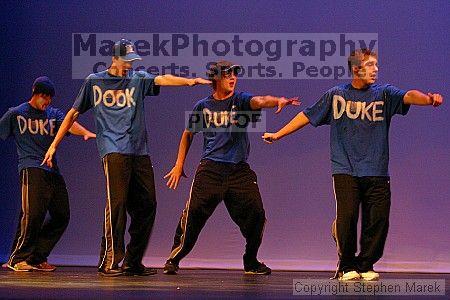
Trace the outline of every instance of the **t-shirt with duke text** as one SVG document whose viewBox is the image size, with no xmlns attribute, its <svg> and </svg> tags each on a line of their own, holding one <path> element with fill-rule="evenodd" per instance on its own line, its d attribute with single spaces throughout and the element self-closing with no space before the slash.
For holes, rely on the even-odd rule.
<svg viewBox="0 0 450 300">
<path fill-rule="evenodd" d="M 410 106 L 403 103 L 403 99 L 406 92 L 388 84 L 374 84 L 364 89 L 356 89 L 350 84 L 343 84 L 328 90 L 319 101 L 303 111 L 313 126 L 331 125 L 330 137 L 332 174 L 345 174 L 359 177 L 368 176 L 389 176 L 388 168 L 389 158 L 389 129 L 392 116 L 396 114 L 406 115 Z"/>
<path fill-rule="evenodd" d="M 117 153 L 133 155 L 148 155 L 147 135 L 145 123 L 144 104 L 143 99 L 147 96 L 155 96 L 159 94 L 160 88 L 154 82 L 155 75 L 142 71 L 136 71 L 130 70 L 125 77 L 117 77 L 112 75 L 105 71 L 89 75 L 85 80 L 74 103 L 73 108 L 82 113 L 92 108 L 94 113 L 95 118 L 98 150 L 101 158 L 110 153 Z"/>
<path fill-rule="evenodd" d="M 45 164 L 41 166 L 42 162 L 49 147 L 53 141 L 56 134 L 64 118 L 64 113 L 59 109 L 49 106 L 43 111 L 34 108 L 27 102 L 16 107 L 11 108 L 4 114 L 0 120 L 0 138 L 5 139 L 10 136 L 14 137 L 17 148 L 18 158 L 18 168 L 19 172 L 25 168 L 39 168 L 51 172 L 59 173 L 56 157 L 53 158 L 53 167 L 51 168 Z"/>
<path fill-rule="evenodd" d="M 210 96 L 200 100 L 196 104 L 190 116 L 187 130 L 194 133 L 203 132 L 203 151 L 202 158 L 219 162 L 230 163 L 236 164 L 247 160 L 250 152 L 250 145 L 247 130 L 248 125 L 257 121 L 260 114 L 260 110 L 252 110 L 250 106 L 250 101 L 253 95 L 245 92 L 235 92 L 232 96 L 223 100 L 217 100 Z"/>
</svg>

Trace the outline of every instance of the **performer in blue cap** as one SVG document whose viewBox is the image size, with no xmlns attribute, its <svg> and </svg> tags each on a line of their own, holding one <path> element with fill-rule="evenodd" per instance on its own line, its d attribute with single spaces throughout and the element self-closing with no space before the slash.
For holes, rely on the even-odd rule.
<svg viewBox="0 0 450 300">
<path fill-rule="evenodd" d="M 78 116 L 92 108 L 94 113 L 97 130 L 97 145 L 103 164 L 106 181 L 106 192 L 107 198 L 104 219 L 104 235 L 102 239 L 100 260 L 98 267 L 99 275 L 106 276 L 132 275 L 143 276 L 156 274 L 156 270 L 147 268 L 141 263 L 149 240 L 156 214 L 156 200 L 153 169 L 148 150 L 144 108 L 144 96 L 158 96 L 161 86 L 191 86 L 199 84 L 211 84 L 209 80 L 198 78 L 189 79 L 170 75 L 153 75 L 143 71 L 133 71 L 132 66 L 133 61 L 142 59 L 135 51 L 134 45 L 130 40 L 121 39 L 114 44 L 112 51 L 112 64 L 107 70 L 89 75 L 82 86 L 72 108 L 68 113 L 54 141 L 48 150 L 44 162 L 51 166 L 53 154 L 65 134 Z M 131 218 L 129 229 L 130 241 L 125 250 L 124 236 L 127 212 Z"/>
</svg>

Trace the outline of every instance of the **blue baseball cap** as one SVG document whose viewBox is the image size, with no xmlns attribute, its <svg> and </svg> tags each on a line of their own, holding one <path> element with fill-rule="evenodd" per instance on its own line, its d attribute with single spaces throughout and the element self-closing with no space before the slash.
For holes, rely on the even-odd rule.
<svg viewBox="0 0 450 300">
<path fill-rule="evenodd" d="M 142 59 L 135 51 L 135 47 L 133 43 L 129 40 L 125 39 L 121 39 L 114 44 L 112 50 L 112 56 L 117 57 L 122 60 L 128 62 L 136 60 L 142 60 Z"/>
<path fill-rule="evenodd" d="M 55 94 L 55 87 L 53 82 L 46 76 L 42 76 L 37 78 L 36 78 L 33 84 L 32 89 L 32 95 L 37 94 L 41 94 L 50 95 L 52 98 Z"/>
</svg>

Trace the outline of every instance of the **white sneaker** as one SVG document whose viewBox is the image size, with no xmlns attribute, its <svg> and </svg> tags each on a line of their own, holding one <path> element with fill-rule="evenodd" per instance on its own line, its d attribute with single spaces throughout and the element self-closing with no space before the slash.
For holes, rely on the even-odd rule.
<svg viewBox="0 0 450 300">
<path fill-rule="evenodd" d="M 378 273 L 374 271 L 367 271 L 369 272 L 364 272 L 360 273 L 361 278 L 366 281 L 375 281 L 379 280 L 380 276 L 379 273 Z"/>
<path fill-rule="evenodd" d="M 352 281 L 361 279 L 361 277 L 359 273 L 355 271 L 349 271 L 347 272 L 343 272 L 340 274 L 339 275 L 338 280 L 343 281 Z"/>
</svg>

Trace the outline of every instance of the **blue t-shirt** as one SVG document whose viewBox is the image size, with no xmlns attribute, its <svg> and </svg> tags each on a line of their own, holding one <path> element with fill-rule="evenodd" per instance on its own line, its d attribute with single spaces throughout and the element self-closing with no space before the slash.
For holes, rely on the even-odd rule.
<svg viewBox="0 0 450 300">
<path fill-rule="evenodd" d="M 155 75 L 142 71 L 134 71 L 130 70 L 125 77 L 116 77 L 111 75 L 106 71 L 101 72 L 89 75 L 85 80 L 74 103 L 73 108 L 82 113 L 93 108 L 95 118 L 98 150 L 101 158 L 110 153 L 117 153 L 135 155 L 148 155 L 147 136 L 144 111 L 144 101 L 145 96 L 154 96 L 159 94 L 160 89 L 154 82 Z"/>
<path fill-rule="evenodd" d="M 206 159 L 215 161 L 235 164 L 246 161 L 249 155 L 250 147 L 247 131 L 247 127 L 250 122 L 255 122 L 260 114 L 260 110 L 252 111 L 250 105 L 250 101 L 253 95 L 243 92 L 236 92 L 230 97 L 223 100 L 217 100 L 210 96 L 203 99 L 197 102 L 190 116 L 187 129 L 193 133 L 202 132 L 204 138 L 202 159 Z"/>
<path fill-rule="evenodd" d="M 44 111 L 38 110 L 34 108 L 27 102 L 16 107 L 11 108 L 6 112 L 0 120 L 0 138 L 5 139 L 10 136 L 14 137 L 17 148 L 18 158 L 18 167 L 19 173 L 22 169 L 31 167 L 40 168 L 52 172 L 59 173 L 56 157 L 53 158 L 53 168 L 50 168 L 46 165 L 40 166 L 49 147 L 53 141 L 56 134 L 64 118 L 64 113 L 58 109 L 50 106 Z"/>
<path fill-rule="evenodd" d="M 304 110 L 311 124 L 316 127 L 324 124 L 331 125 L 330 134 L 332 174 L 345 174 L 359 177 L 368 176 L 389 176 L 388 168 L 389 158 L 389 142 L 388 133 L 392 116 L 396 114 L 406 115 L 410 106 L 403 103 L 403 99 L 406 92 L 388 84 L 374 84 L 365 89 L 354 89 L 351 84 L 343 84 L 335 87 L 326 92 L 319 101 Z"/>
</svg>

